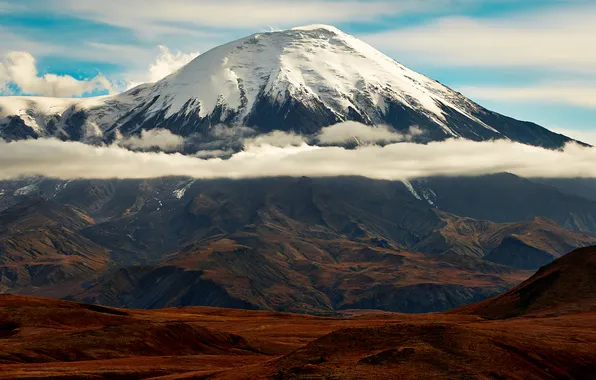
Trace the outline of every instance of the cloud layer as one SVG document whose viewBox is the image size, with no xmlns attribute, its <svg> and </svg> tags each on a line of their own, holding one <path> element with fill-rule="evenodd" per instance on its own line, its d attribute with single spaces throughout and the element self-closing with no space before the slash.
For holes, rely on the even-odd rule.
<svg viewBox="0 0 596 380">
<path fill-rule="evenodd" d="M 570 137 L 574 139 L 591 145 L 596 146 L 596 131 L 592 130 L 588 130 L 560 128 L 553 128 L 552 131 Z"/>
<path fill-rule="evenodd" d="M 596 108 L 596 83 L 592 81 L 585 81 L 583 82 L 559 82 L 541 83 L 533 85 L 510 87 L 468 86 L 460 87 L 459 90 L 472 98 L 505 101 L 526 101 L 556 104 L 566 104 L 588 108 Z"/>
<path fill-rule="evenodd" d="M 0 90 L 7 93 L 9 88 L 16 87 L 22 94 L 37 95 L 55 97 L 71 97 L 80 96 L 98 91 L 111 91 L 112 87 L 109 80 L 100 74 L 91 79 L 85 80 L 79 80 L 67 75 L 63 75 L 47 74 L 40 76 L 37 69 L 35 57 L 27 52 L 8 52 L 0 62 Z"/>
<path fill-rule="evenodd" d="M 162 1 L 158 0 L 103 0 L 99 6 L 95 0 L 50 0 L 50 4 L 60 2 L 61 8 L 82 17 L 117 26 L 135 29 L 142 34 L 159 32 L 164 33 L 180 32 L 182 27 L 173 27 L 172 25 L 185 25 L 188 30 L 190 25 L 208 27 L 238 28 L 253 27 L 261 27 L 269 25 L 294 25 L 322 21 L 331 23 L 350 20 L 370 20 L 377 17 L 412 9 L 427 8 L 416 1 L 403 1 L 399 2 L 384 0 L 361 1 L 357 0 L 338 1 L 334 0 L 262 0 L 257 2 L 248 0 L 203 0 L 199 1 L 179 0 Z"/>
<path fill-rule="evenodd" d="M 204 179 L 223 178 L 249 178 L 287 176 L 331 177 L 338 176 L 362 176 L 376 179 L 401 180 L 441 175 L 450 176 L 470 176 L 503 172 L 508 172 L 527 177 L 596 177 L 596 149 L 571 144 L 559 151 L 548 150 L 502 140 L 490 142 L 475 142 L 457 139 L 423 145 L 411 143 L 397 143 L 384 146 L 369 145 L 351 149 L 339 147 L 322 147 L 306 145 L 280 147 L 264 144 L 247 146 L 245 150 L 234 154 L 228 159 L 213 158 L 206 159 L 178 154 L 135 152 L 117 146 L 101 147 L 50 139 L 0 142 L 0 179 L 12 179 L 24 176 L 44 176 L 64 179 L 151 178 L 169 176 L 185 176 Z"/>
<path fill-rule="evenodd" d="M 427 62 L 437 62 L 443 65 L 450 65 L 470 67 L 531 67 L 544 68 L 561 72 L 578 71 L 592 73 L 596 72 L 596 49 L 589 49 L 593 44 L 593 37 L 596 33 L 596 6 L 590 5 L 559 7 L 532 13 L 502 16 L 498 18 L 477 19 L 466 17 L 449 17 L 437 20 L 425 25 L 363 36 L 367 42 L 391 52 L 403 54 Z"/>
</svg>

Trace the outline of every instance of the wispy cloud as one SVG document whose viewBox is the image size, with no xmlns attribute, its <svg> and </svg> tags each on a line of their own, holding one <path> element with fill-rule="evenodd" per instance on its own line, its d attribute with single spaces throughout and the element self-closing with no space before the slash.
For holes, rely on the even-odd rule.
<svg viewBox="0 0 596 380">
<path fill-rule="evenodd" d="M 0 1 L 0 13 L 6 13 L 18 10 L 22 10 L 24 8 L 22 4 L 19 4 L 9 3 L 5 1 Z"/>
<path fill-rule="evenodd" d="M 4 55 L 11 51 L 27 51 L 37 55 L 38 54 L 42 54 L 46 55 L 54 53 L 61 52 L 61 46 L 37 42 L 26 38 L 10 30 L 0 26 L 0 55 Z"/>
<path fill-rule="evenodd" d="M 564 134 L 562 135 L 568 136 L 574 139 L 591 145 L 596 146 L 596 131 L 594 130 L 579 129 L 561 128 L 552 128 L 551 130 L 557 133 Z"/>
<path fill-rule="evenodd" d="M 226 0 L 222 1 L 210 0 L 193 1 L 189 0 L 171 0 L 166 2 L 159 0 L 105 0 L 99 3 L 93 0 L 52 0 L 53 8 L 102 23 L 133 29 L 142 34 L 174 34 L 186 31 L 193 32 L 198 27 L 235 29 L 244 28 L 265 27 L 269 25 L 293 25 L 317 22 L 334 23 L 348 21 L 365 21 L 390 14 L 394 14 L 428 6 L 416 1 L 404 1 L 400 2 L 383 0 L 360 1 L 356 0 L 341 1 L 313 0 L 298 1 L 294 0 L 264 0 L 260 1 L 236 0 Z"/>
<path fill-rule="evenodd" d="M 366 41 L 391 53 L 427 63 L 471 67 L 534 67 L 564 72 L 577 71 L 592 73 L 596 71 L 596 49 L 591 49 L 596 31 L 596 5 L 584 2 L 579 6 L 572 3 L 544 10 L 489 18 L 451 17 L 435 20 L 425 25 L 362 36 Z"/>
<path fill-rule="evenodd" d="M 504 87 L 476 86 L 463 86 L 458 89 L 468 96 L 478 99 L 491 100 L 496 100 L 508 102 L 519 102 L 517 101 L 557 104 L 566 104 L 576 106 L 591 108 L 596 108 L 596 82 L 588 81 L 583 82 L 560 82 L 542 83 L 524 86 Z"/>
</svg>

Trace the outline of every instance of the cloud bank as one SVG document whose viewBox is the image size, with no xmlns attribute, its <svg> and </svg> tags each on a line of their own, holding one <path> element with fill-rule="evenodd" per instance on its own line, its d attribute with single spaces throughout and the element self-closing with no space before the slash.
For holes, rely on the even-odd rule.
<svg viewBox="0 0 596 380">
<path fill-rule="evenodd" d="M 73 97 L 80 96 L 98 91 L 111 91 L 112 87 L 109 80 L 100 74 L 91 79 L 85 80 L 78 80 L 71 76 L 65 75 L 47 74 L 40 76 L 36 66 L 36 60 L 29 52 L 8 52 L 0 62 L 0 90 L 6 93 L 13 87 L 18 88 L 20 93 L 32 95 L 37 95 L 53 97 Z"/>
<path fill-rule="evenodd" d="M 245 150 L 234 154 L 228 159 L 214 158 L 206 159 L 178 154 L 134 152 L 118 146 L 102 147 L 92 146 L 77 142 L 65 142 L 53 139 L 42 139 L 11 142 L 0 141 L 0 179 L 6 180 L 27 176 L 43 176 L 64 179 L 98 179 L 121 178 L 135 179 L 171 176 L 182 176 L 203 179 L 228 178 L 234 179 L 285 176 L 331 177 L 340 176 L 361 176 L 375 179 L 392 180 L 404 180 L 433 176 L 471 176 L 507 172 L 526 177 L 543 177 L 554 178 L 587 177 L 596 178 L 596 149 L 570 144 L 560 151 L 548 150 L 503 140 L 488 142 L 478 142 L 456 139 L 426 144 L 398 143 L 383 146 L 371 145 L 350 149 L 339 147 L 323 147 L 307 145 L 279 147 L 265 144 L 247 146 Z"/>
</svg>

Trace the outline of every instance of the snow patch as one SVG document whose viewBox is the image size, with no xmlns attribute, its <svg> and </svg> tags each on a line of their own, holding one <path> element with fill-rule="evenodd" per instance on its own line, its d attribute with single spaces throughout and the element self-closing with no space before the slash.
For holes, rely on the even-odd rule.
<svg viewBox="0 0 596 380">
<path fill-rule="evenodd" d="M 60 182 L 56 184 L 54 191 L 53 197 L 55 197 L 62 191 L 72 182 L 74 181 L 70 180 L 65 182 Z"/>
<path fill-rule="evenodd" d="M 32 194 L 38 190 L 38 185 L 36 184 L 31 184 L 24 187 L 18 189 L 14 191 L 14 196 L 24 196 Z"/>
<path fill-rule="evenodd" d="M 187 190 L 196 182 L 195 180 L 191 180 L 183 187 L 179 189 L 173 191 L 173 196 L 178 199 L 182 199 L 184 196 Z"/>
<path fill-rule="evenodd" d="M 416 191 L 413 186 L 410 182 L 406 180 L 402 180 L 402 182 L 406 187 L 408 190 L 416 199 L 421 200 L 423 199 L 420 196 Z"/>
<path fill-rule="evenodd" d="M 432 189 L 426 188 L 421 190 L 422 194 L 422 195 L 424 198 L 430 205 L 435 206 L 436 206 L 435 202 L 436 198 L 436 194 Z"/>
</svg>

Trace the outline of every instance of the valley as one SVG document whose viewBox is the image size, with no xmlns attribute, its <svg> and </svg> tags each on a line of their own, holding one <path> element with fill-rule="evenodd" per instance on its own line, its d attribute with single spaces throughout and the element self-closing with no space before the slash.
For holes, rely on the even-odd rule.
<svg viewBox="0 0 596 380">
<path fill-rule="evenodd" d="M 595 378 L 596 323 L 594 247 L 575 251 L 540 270 L 537 275 L 503 295 L 481 303 L 447 312 L 424 315 L 348 310 L 331 318 L 283 313 L 201 307 L 174 308 L 155 310 L 128 310 L 32 297 L 0 295 L 0 378 L 43 379 L 95 378 L 146 379 L 305 379 L 319 378 L 360 379 L 392 378 L 417 379 L 423 372 L 426 379 L 466 378 L 483 379 L 505 378 L 510 379 Z M 534 292 L 530 302 L 525 295 Z"/>
<path fill-rule="evenodd" d="M 39 193 L 4 197 L 13 205 L 0 212 L 2 245 L 0 283 L 4 292 L 57 297 L 118 307 L 149 308 L 192 306 L 232 307 L 331 315 L 344 309 L 370 309 L 414 313 L 442 311 L 490 298 L 528 278 L 535 270 L 575 248 L 596 244 L 591 225 L 580 220 L 592 221 L 592 201 L 575 197 L 578 207 L 575 214 L 557 214 L 550 208 L 541 216 L 525 221 L 495 223 L 456 215 L 415 197 L 404 183 L 351 178 L 339 179 L 277 179 L 241 181 L 195 181 L 174 178 L 145 181 L 77 181 L 66 183 L 44 179 L 36 185 Z M 552 188 L 521 182 L 526 188 L 544 195 L 550 191 L 554 199 L 572 205 L 569 197 Z M 501 213 L 510 200 L 493 198 L 489 207 Z M 569 220 L 570 215 L 577 224 L 567 224 L 568 230 L 547 217 Z M 442 204 L 446 191 L 437 189 L 435 202 Z M 541 214 L 539 199 L 532 213 Z M 495 183 L 502 182 L 500 176 L 493 176 Z M 461 179 L 469 186 L 471 179 Z"/>
</svg>

